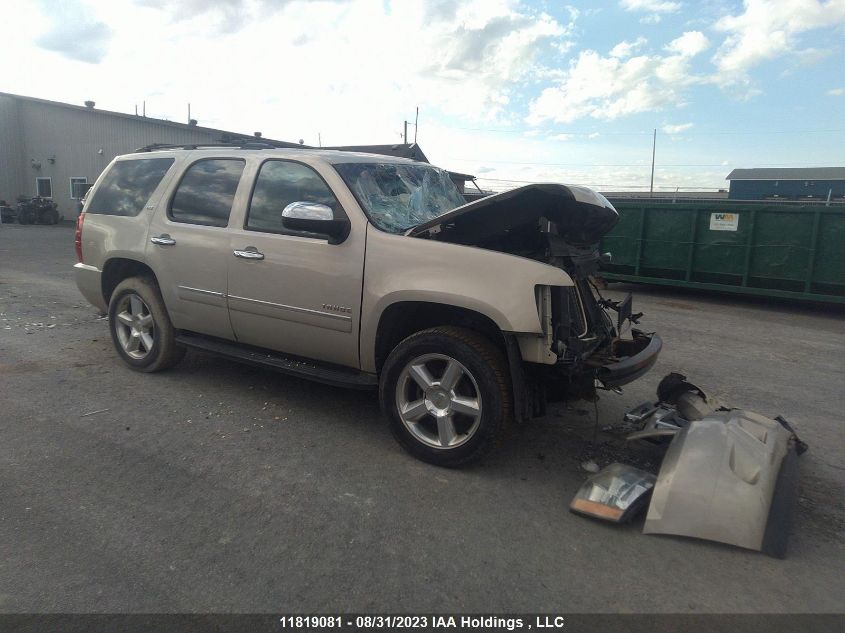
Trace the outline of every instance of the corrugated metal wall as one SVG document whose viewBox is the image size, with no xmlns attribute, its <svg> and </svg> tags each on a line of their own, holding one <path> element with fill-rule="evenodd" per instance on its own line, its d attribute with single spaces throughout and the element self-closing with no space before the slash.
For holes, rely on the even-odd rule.
<svg viewBox="0 0 845 633">
<path fill-rule="evenodd" d="M 77 202 L 71 198 L 70 177 L 85 177 L 88 182 L 93 182 L 114 157 L 153 143 L 201 143 L 221 140 L 218 131 L 184 128 L 141 117 L 117 116 L 92 109 L 80 109 L 0 95 L 0 197 L 13 205 L 18 195 L 32 196 L 36 194 L 36 177 L 51 177 L 53 199 L 66 219 L 74 219 L 77 214 Z"/>
<path fill-rule="evenodd" d="M 8 96 L 0 95 L 0 200 L 5 200 L 14 206 L 15 198 L 24 186 L 23 181 L 23 162 L 24 162 L 18 111 L 18 100 Z"/>
<path fill-rule="evenodd" d="M 783 297 L 845 304 L 845 204 L 806 204 L 791 202 L 740 202 L 729 200 L 690 200 L 674 203 L 664 200 L 615 201 L 620 216 L 619 223 L 601 240 L 601 250 L 612 252 L 612 260 L 602 265 L 604 278 L 775 297 Z"/>
</svg>

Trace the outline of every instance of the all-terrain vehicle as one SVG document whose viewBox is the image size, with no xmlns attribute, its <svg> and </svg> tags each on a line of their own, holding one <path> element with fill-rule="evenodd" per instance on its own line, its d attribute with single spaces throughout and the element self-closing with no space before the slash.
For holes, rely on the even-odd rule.
<svg viewBox="0 0 845 633">
<path fill-rule="evenodd" d="M 19 223 L 23 225 L 34 224 L 56 225 L 61 218 L 57 208 L 57 204 L 52 200 L 36 196 L 36 197 L 19 199 L 17 206 L 17 219 Z"/>
<path fill-rule="evenodd" d="M 14 223 L 17 218 L 17 214 L 14 208 L 7 203 L 6 200 L 0 200 L 0 222 L 5 223 Z"/>
</svg>

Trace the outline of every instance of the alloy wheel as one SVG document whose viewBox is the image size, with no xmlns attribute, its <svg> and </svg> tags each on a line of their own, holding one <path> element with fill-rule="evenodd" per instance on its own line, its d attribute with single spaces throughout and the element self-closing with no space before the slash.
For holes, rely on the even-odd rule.
<svg viewBox="0 0 845 633">
<path fill-rule="evenodd" d="M 480 426 L 482 411 L 481 394 L 476 381 L 469 370 L 457 360 L 446 355 L 433 353 L 420 356 L 410 361 L 399 375 L 396 393 L 396 404 L 400 418 L 407 429 L 419 441 L 434 448 L 449 449 L 462 445 L 472 437 Z"/>
<path fill-rule="evenodd" d="M 138 294 L 128 294 L 121 299 L 116 312 L 116 318 L 115 329 L 119 343 L 126 354 L 132 358 L 138 360 L 145 358 L 151 351 L 154 343 L 155 329 L 155 323 L 149 307 Z"/>
</svg>

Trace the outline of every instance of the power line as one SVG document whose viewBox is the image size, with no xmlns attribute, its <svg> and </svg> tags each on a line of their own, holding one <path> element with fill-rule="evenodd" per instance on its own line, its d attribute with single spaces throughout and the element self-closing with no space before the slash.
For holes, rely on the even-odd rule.
<svg viewBox="0 0 845 633">
<path fill-rule="evenodd" d="M 529 162 L 494 160 L 475 158 L 444 158 L 443 161 L 449 160 L 466 162 L 489 163 L 516 165 L 554 166 L 567 167 L 648 167 L 649 165 L 645 163 L 623 164 L 553 163 L 541 162 Z M 755 163 L 756 166 L 763 167 L 827 167 L 827 164 L 809 163 L 782 163 L 760 164 Z M 664 164 L 658 163 L 657 168 L 670 167 L 719 167 L 724 168 L 729 166 L 722 164 Z"/>
<path fill-rule="evenodd" d="M 813 134 L 844 133 L 845 129 L 815 129 L 793 130 L 705 130 L 700 129 L 694 131 L 690 130 L 674 133 L 662 132 L 670 136 L 733 135 L 759 135 L 782 134 Z M 651 136 L 653 131 L 637 131 L 623 132 L 613 131 L 589 132 L 558 130 L 549 130 L 546 134 L 563 134 L 575 136 Z M 444 129 L 468 131 L 478 131 L 515 134 L 524 134 L 538 135 L 544 133 L 535 128 L 529 129 L 525 128 L 513 129 L 473 127 L 463 127 L 440 125 Z"/>
<path fill-rule="evenodd" d="M 513 129 L 491 128 L 481 128 L 459 127 L 441 125 L 440 127 L 451 130 L 472 131 L 478 131 L 502 133 L 508 133 L 519 134 L 528 133 L 539 136 L 540 131 L 536 129 Z M 636 132 L 572 132 L 566 131 L 554 130 L 547 133 L 552 134 L 564 134 L 576 136 L 617 135 L 637 135 L 650 134 L 652 133 Z"/>
<path fill-rule="evenodd" d="M 505 183 L 532 184 L 539 184 L 549 182 L 546 180 L 526 180 L 490 178 L 479 176 L 475 180 Z M 605 187 L 644 188 L 648 188 L 650 185 L 618 184 L 610 184 L 606 183 L 602 184 L 592 183 L 566 183 L 580 186 L 601 187 Z M 717 191 L 722 187 L 714 187 L 692 186 L 682 185 L 685 190 L 712 190 Z M 657 188 L 674 189 L 681 185 L 657 185 Z"/>
<path fill-rule="evenodd" d="M 649 165 L 644 163 L 626 164 L 597 164 L 575 163 L 562 163 L 517 161 L 497 160 L 493 160 L 473 158 L 444 158 L 443 160 L 451 160 L 465 162 L 492 163 L 502 164 L 519 165 L 553 166 L 570 167 L 648 167 Z M 658 167 L 725 167 L 725 165 L 719 164 L 659 164 Z"/>
</svg>

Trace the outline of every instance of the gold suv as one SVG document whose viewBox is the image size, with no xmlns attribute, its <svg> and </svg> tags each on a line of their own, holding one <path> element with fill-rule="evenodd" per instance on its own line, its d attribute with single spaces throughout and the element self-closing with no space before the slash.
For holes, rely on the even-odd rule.
<svg viewBox="0 0 845 633">
<path fill-rule="evenodd" d="M 107 314 L 117 354 L 133 369 L 150 373 L 173 366 L 190 347 L 339 386 L 378 389 L 382 406 L 397 440 L 416 457 L 447 467 L 476 460 L 497 443 L 507 425 L 543 413 L 546 401 L 594 395 L 596 384 L 612 389 L 643 375 L 654 363 L 662 345 L 659 337 L 625 325 L 633 320 L 630 297 L 620 303 L 602 299 L 591 283 L 601 261 L 595 244 L 619 219 L 606 198 L 586 188 L 556 184 L 531 185 L 466 203 L 446 172 L 428 164 L 376 155 L 244 144 L 240 146 L 152 147 L 114 159 L 90 191 L 77 224 L 75 276 L 81 293 Z"/>
</svg>

